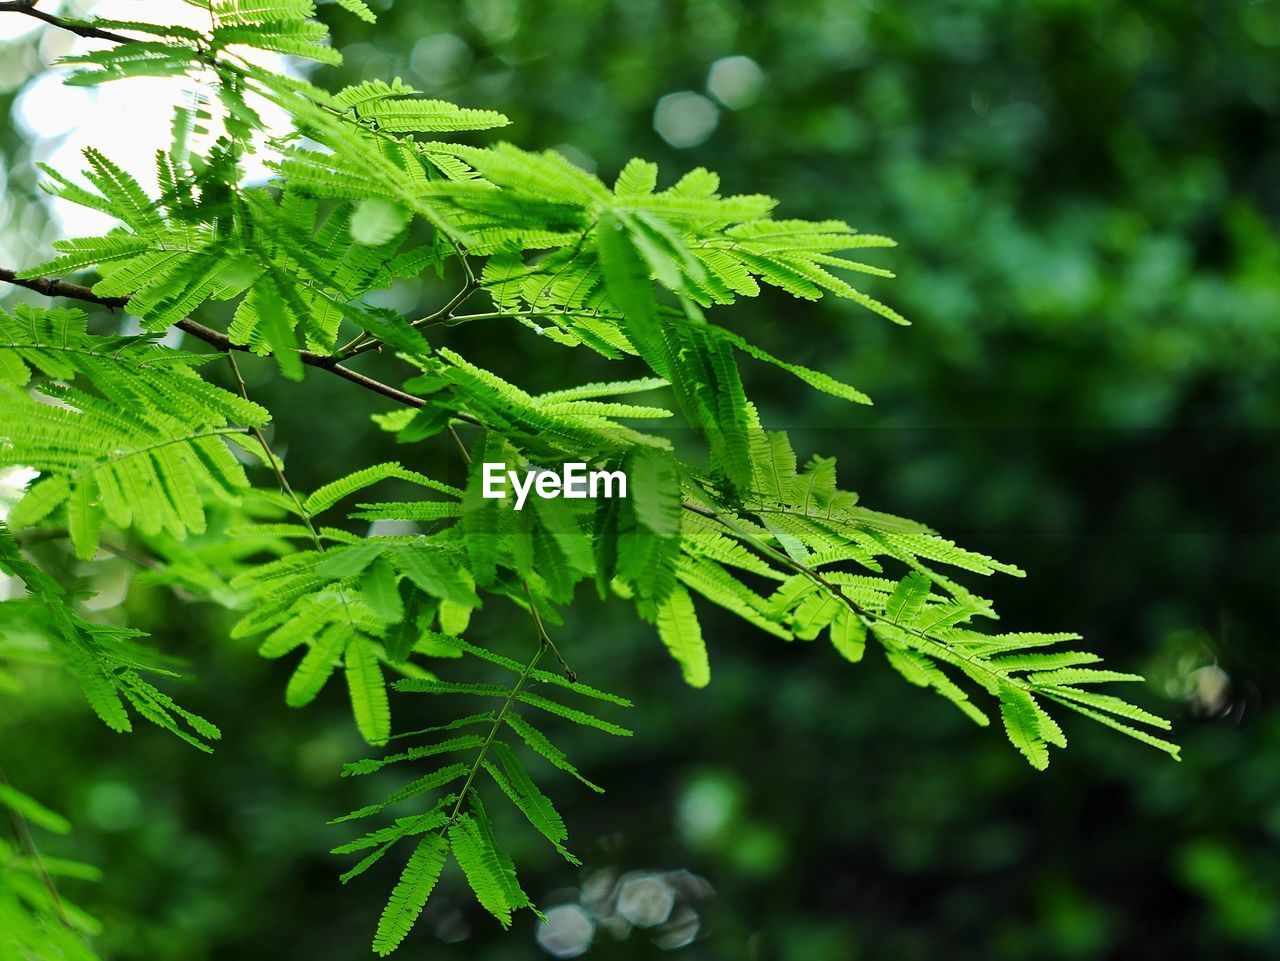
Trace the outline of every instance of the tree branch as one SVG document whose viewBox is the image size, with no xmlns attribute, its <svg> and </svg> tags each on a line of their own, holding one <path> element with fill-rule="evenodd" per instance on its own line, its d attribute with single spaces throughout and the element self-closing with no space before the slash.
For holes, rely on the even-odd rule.
<svg viewBox="0 0 1280 961">
<path fill-rule="evenodd" d="M 69 539 L 70 533 L 66 528 L 38 528 L 35 527 L 12 532 L 15 540 L 22 546 L 26 546 L 51 541 Z M 117 557 L 144 568 L 153 569 L 157 568 L 160 562 L 153 558 L 133 551 L 126 547 L 104 541 L 99 544 L 101 549 Z M 174 592 L 185 599 L 188 595 L 179 588 L 174 587 Z"/>
<path fill-rule="evenodd" d="M 96 294 L 88 287 L 52 278 L 19 278 L 15 271 L 0 267 L 0 281 L 35 291 L 50 297 L 64 297 L 98 305 L 114 310 L 124 308 L 129 300 L 124 297 L 105 297 Z M 297 352 L 303 364 L 329 371 L 368 390 L 412 407 L 421 408 L 427 403 L 420 398 L 378 381 L 342 365 L 339 357 L 301 350 Z M 223 353 L 250 350 L 247 345 L 233 343 L 227 335 L 187 317 L 173 325 Z M 459 413 L 461 419 L 468 419 Z"/>
<path fill-rule="evenodd" d="M 134 42 L 131 38 L 78 21 L 64 19 L 35 8 L 35 0 L 8 0 L 0 3 L 0 13 L 10 12 L 25 15 L 85 38 L 104 40 L 117 43 L 125 43 Z"/>
<path fill-rule="evenodd" d="M 88 287 L 63 281 L 56 278 L 19 278 L 14 270 L 0 267 L 0 281 L 28 289 L 52 297 L 65 297 L 93 303 L 113 309 L 122 308 L 127 304 L 128 298 L 120 297 L 105 297 L 97 295 Z"/>
<path fill-rule="evenodd" d="M 441 318 L 445 318 L 479 288 L 463 255 L 458 254 L 467 270 L 468 278 L 462 288 L 442 307 L 431 314 L 410 323 L 411 327 L 417 328 L 430 325 Z M 381 348 L 382 342 L 367 334 L 362 334 L 338 352 L 343 359 L 348 359 L 366 351 Z"/>
</svg>

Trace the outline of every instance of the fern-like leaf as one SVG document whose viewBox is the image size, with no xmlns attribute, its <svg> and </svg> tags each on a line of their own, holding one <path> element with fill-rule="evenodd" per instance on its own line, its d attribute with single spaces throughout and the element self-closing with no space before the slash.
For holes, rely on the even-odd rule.
<svg viewBox="0 0 1280 961">
<path fill-rule="evenodd" d="M 392 893 L 379 921 L 373 943 L 373 951 L 381 957 L 393 952 L 407 935 L 433 891 L 443 869 L 449 851 L 449 842 L 443 836 L 436 834 L 423 838 L 417 845 Z"/>
</svg>

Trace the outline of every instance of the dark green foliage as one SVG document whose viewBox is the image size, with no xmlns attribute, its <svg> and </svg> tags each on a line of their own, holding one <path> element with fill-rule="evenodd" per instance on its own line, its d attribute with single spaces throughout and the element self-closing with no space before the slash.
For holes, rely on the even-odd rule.
<svg viewBox="0 0 1280 961">
<path fill-rule="evenodd" d="M 36 957 L 50 961 L 98 961 L 98 956 L 86 945 L 85 938 L 101 933 L 100 921 L 66 899 L 55 886 L 55 880 L 96 881 L 102 879 L 101 871 L 90 865 L 70 860 L 42 858 L 32 840 L 31 829 L 63 835 L 71 832 L 71 825 L 62 817 L 0 778 L 0 811 L 22 827 L 21 841 L 0 839 L 0 928 L 4 937 L 3 946 L 8 957 Z"/>
</svg>

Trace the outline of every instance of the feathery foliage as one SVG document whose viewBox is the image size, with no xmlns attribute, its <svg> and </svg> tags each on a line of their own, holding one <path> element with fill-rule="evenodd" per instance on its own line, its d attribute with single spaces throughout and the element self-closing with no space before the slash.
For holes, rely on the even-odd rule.
<svg viewBox="0 0 1280 961">
<path fill-rule="evenodd" d="M 712 603 L 784 642 L 830 639 L 829 657 L 859 663 L 870 642 L 909 684 L 933 690 L 982 727 L 996 711 L 1011 743 L 1038 770 L 1067 739 L 1050 711 L 1071 710 L 1177 757 L 1165 720 L 1092 685 L 1140 679 L 1097 667 L 1094 654 L 1057 648 L 1077 635 L 988 631 L 994 608 L 959 579 L 1021 571 L 960 547 L 921 524 L 871 509 L 838 484 L 834 458 L 800 459 L 785 433 L 767 429 L 743 388 L 739 357 L 776 365 L 810 387 L 852 404 L 870 402 L 858 388 L 769 353 L 720 323 L 724 308 L 769 286 L 797 298 L 843 297 L 896 324 L 906 320 L 850 278 L 892 274 L 857 257 L 893 243 L 838 221 L 776 217 L 773 197 L 723 193 L 717 175 L 699 167 L 661 188 L 657 165 L 633 159 L 610 185 L 555 153 L 456 141 L 508 123 L 502 114 L 423 98 L 401 81 L 370 80 L 334 93 L 258 65 L 245 48 L 338 63 L 310 0 L 213 0 L 208 30 L 102 20 L 88 26 L 125 35 L 108 48 L 74 57 L 70 83 L 95 84 L 132 76 L 184 76 L 200 87 L 197 103 L 220 106 L 223 131 L 197 150 L 210 110 L 178 109 L 172 146 L 158 156 L 156 197 L 96 149 L 85 152 L 84 183 L 47 168 L 52 193 L 119 219 L 106 235 L 55 242 L 56 256 L 23 272 L 21 279 L 94 271 L 87 302 L 123 303 L 148 334 L 93 333 L 82 310 L 21 308 L 0 316 L 0 463 L 39 474 L 8 518 L 16 532 L 63 531 L 82 562 L 117 541 L 157 558 L 147 577 L 238 610 L 233 637 L 256 637 L 263 657 L 294 659 L 284 701 L 303 708 L 341 671 L 358 731 L 373 746 L 411 737 L 411 746 L 346 766 L 350 777 L 413 771 L 410 781 L 339 821 L 394 816 L 334 851 L 362 856 L 342 880 L 364 873 L 401 841 L 411 850 L 374 934 L 374 952 L 388 955 L 406 938 L 450 861 L 502 927 L 531 902 L 481 800 L 506 800 L 571 864 L 566 824 L 533 775 L 552 768 L 599 792 L 542 730 L 570 723 L 620 737 L 631 733 L 607 715 L 629 701 L 578 682 L 549 633 L 584 582 L 650 624 L 690 686 L 707 686 L 718 639 L 703 630 L 698 607 Z M 450 433 L 468 470 L 460 488 L 392 463 L 357 468 L 305 496 L 294 491 L 262 431 L 270 415 L 245 394 L 222 389 L 200 375 L 215 354 L 175 351 L 157 338 L 175 325 L 220 351 L 267 354 L 289 380 L 312 368 L 345 377 L 390 401 L 373 420 L 407 446 Z M 25 582 L 30 598 L 0 605 L 6 616 L 37 627 L 110 727 L 128 730 L 127 707 L 203 748 L 218 729 L 180 708 L 139 673 L 157 667 L 131 630 L 88 623 L 65 591 L 0 527 L 0 568 Z M 627 368 L 626 378 L 533 395 L 448 346 L 449 327 L 506 322 L 566 348 L 584 348 Z M 532 470 L 575 461 L 630 478 L 625 499 L 531 499 L 524 509 L 483 496 L 482 464 L 498 461 Z M 459 270 L 466 285 L 434 314 L 413 321 L 369 298 L 398 280 Z M 513 604 L 529 613 L 534 653 L 518 662 L 465 638 L 489 603 Z M 486 704 L 425 731 L 396 733 L 392 703 L 411 693 Z M 345 365 L 383 347 L 405 365 L 401 388 L 374 382 Z M 681 456 L 663 431 L 631 424 L 677 419 L 694 431 L 701 448 Z M 275 176 L 269 185 L 247 184 L 241 161 L 262 149 Z M 439 666 L 504 673 L 507 682 L 443 679 Z M 293 118 L 288 132 L 263 130 L 263 99 Z M 388 482 L 420 499 L 378 500 L 373 489 Z M 360 0 L 338 5 L 370 23 L 375 14 Z M 41 925 L 41 906 L 27 898 L 23 925 Z M 369 522 L 396 521 L 395 534 L 370 532 Z M 564 673 L 538 668 L 552 650 Z M 230 316 L 223 331 L 195 321 Z"/>
<path fill-rule="evenodd" d="M 215 724 L 181 707 L 142 676 L 146 673 L 175 676 L 166 663 L 135 640 L 147 636 L 141 631 L 92 623 L 74 612 L 61 585 L 25 557 L 7 526 L 0 522 L 0 572 L 18 579 L 26 588 L 27 598 L 0 601 L 0 615 L 7 627 L 5 640 L 0 641 L 0 659 L 16 661 L 38 658 L 39 650 L 22 643 L 22 635 L 31 631 L 79 681 L 89 705 L 108 727 L 121 733 L 133 730 L 128 706 L 138 714 L 202 750 L 209 751 L 208 742 L 222 736 Z"/>
<path fill-rule="evenodd" d="M 5 957 L 47 959 L 51 961 L 97 961 L 98 956 L 86 944 L 85 937 L 100 933 L 102 923 L 66 898 L 58 886 L 64 881 L 99 881 L 102 873 L 93 866 L 75 861 L 42 857 L 31 839 L 34 830 L 63 835 L 70 833 L 71 825 L 66 819 L 0 778 L 0 808 L 6 816 L 3 820 L 14 825 L 13 835 L 0 834 L 0 929 Z"/>
</svg>

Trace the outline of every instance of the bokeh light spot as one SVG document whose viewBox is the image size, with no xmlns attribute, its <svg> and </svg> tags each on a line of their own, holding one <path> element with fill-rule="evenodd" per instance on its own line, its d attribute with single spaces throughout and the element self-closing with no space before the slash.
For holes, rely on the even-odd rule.
<svg viewBox="0 0 1280 961">
<path fill-rule="evenodd" d="M 546 921 L 537 928 L 536 939 L 539 946 L 556 958 L 572 958 L 584 954 L 592 943 L 595 925 L 589 915 L 575 903 L 554 907 L 546 911 Z"/>
<path fill-rule="evenodd" d="M 617 912 L 636 927 L 651 927 L 664 923 L 670 915 L 675 902 L 675 895 L 670 886 L 657 875 L 642 875 L 624 880 L 619 887 L 617 899 Z"/>
<path fill-rule="evenodd" d="M 89 790 L 87 800 L 87 810 L 89 818 L 100 828 L 107 831 L 118 831 L 130 828 L 138 824 L 143 812 L 143 806 L 137 792 L 131 785 L 118 781 L 104 781 L 94 784 Z"/>
<path fill-rule="evenodd" d="M 702 95 L 689 91 L 682 91 L 664 96 L 658 102 L 655 109 L 653 123 L 655 131 L 671 146 L 682 149 L 698 146 L 709 138 L 718 124 L 719 111 L 715 104 Z"/>
<path fill-rule="evenodd" d="M 441 33 L 423 37 L 415 42 L 410 53 L 410 63 L 414 80 L 431 92 L 433 88 L 450 85 L 463 79 L 470 67 L 473 57 L 471 49 L 461 38 L 451 33 Z"/>
<path fill-rule="evenodd" d="M 47 139 L 63 135 L 79 125 L 95 100 L 95 90 L 65 85 L 60 75 L 51 71 L 40 74 L 24 87 L 14 106 L 14 116 L 19 126 L 31 137 Z"/>
<path fill-rule="evenodd" d="M 742 109 L 754 103 L 758 98 L 765 81 L 764 71 L 751 57 L 736 55 L 722 58 L 714 62 L 708 72 L 707 89 L 712 96 L 727 108 L 735 110 Z"/>
<path fill-rule="evenodd" d="M 735 815 L 738 805 L 738 790 L 728 779 L 714 775 L 706 775 L 695 780 L 688 786 L 679 799 L 676 814 L 677 822 L 682 832 L 692 843 L 704 843 L 713 839 L 724 830 Z"/>
</svg>

